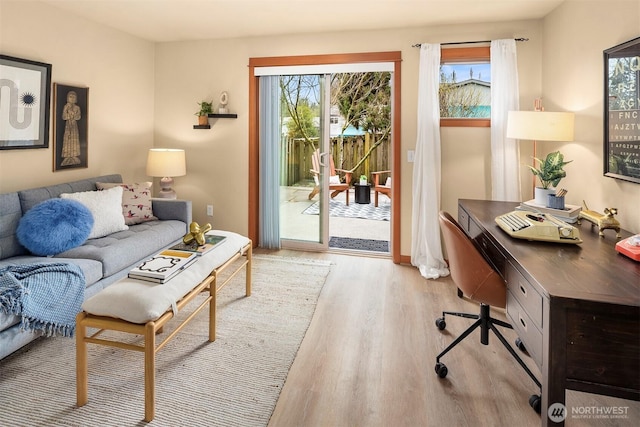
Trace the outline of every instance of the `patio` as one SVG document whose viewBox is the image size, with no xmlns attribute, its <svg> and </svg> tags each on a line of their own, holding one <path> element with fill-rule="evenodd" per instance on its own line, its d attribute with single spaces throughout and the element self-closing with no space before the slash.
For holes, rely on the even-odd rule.
<svg viewBox="0 0 640 427">
<path fill-rule="evenodd" d="M 308 214 L 302 213 L 318 201 L 318 195 L 311 200 L 307 199 L 312 187 L 298 186 L 281 187 L 281 229 L 281 237 L 285 239 L 298 240 L 313 240 L 314 230 L 318 230 L 319 215 Z M 331 237 L 380 241 L 390 241 L 390 221 L 347 217 L 329 215 L 329 236 Z M 380 196 L 380 208 L 374 208 L 371 203 L 371 211 L 390 205 L 390 200 L 385 196 Z M 343 191 L 332 200 L 346 206 L 346 195 Z M 349 199 L 354 208 L 362 207 L 363 205 L 358 206 L 355 202 L 354 190 L 350 189 Z M 338 249 L 333 244 L 341 244 L 335 241 L 330 244 L 330 249 Z M 376 251 L 375 254 L 384 254 L 385 252 Z M 373 193 L 371 199 L 373 203 Z"/>
</svg>

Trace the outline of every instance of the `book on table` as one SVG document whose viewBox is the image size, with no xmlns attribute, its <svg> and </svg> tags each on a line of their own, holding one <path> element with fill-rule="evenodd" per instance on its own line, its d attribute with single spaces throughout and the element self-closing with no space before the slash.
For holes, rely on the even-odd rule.
<svg viewBox="0 0 640 427">
<path fill-rule="evenodd" d="M 211 234 L 205 234 L 205 245 L 197 245 L 195 240 L 189 243 L 185 243 L 181 242 L 169 248 L 171 250 L 176 250 L 189 252 L 194 253 L 199 256 L 204 254 L 208 252 L 226 241 L 226 236 L 223 236 Z"/>
<path fill-rule="evenodd" d="M 565 209 L 556 209 L 547 207 L 543 205 L 537 204 L 532 200 L 522 202 L 516 209 L 519 210 L 523 210 L 540 213 L 550 214 L 565 222 L 571 223 L 575 223 L 582 208 L 580 206 L 565 204 Z"/>
<path fill-rule="evenodd" d="M 197 258 L 196 253 L 167 249 L 150 258 L 145 261 L 130 271 L 128 275 L 129 278 L 138 279 L 160 283 L 164 283 L 171 279 L 181 272 L 194 262 Z"/>
</svg>

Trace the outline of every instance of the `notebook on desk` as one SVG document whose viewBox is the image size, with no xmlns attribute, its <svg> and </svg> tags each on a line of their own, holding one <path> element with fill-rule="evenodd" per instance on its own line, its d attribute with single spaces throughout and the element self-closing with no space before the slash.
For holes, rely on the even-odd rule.
<svg viewBox="0 0 640 427">
<path fill-rule="evenodd" d="M 578 229 L 567 223 L 559 220 L 553 216 L 542 213 L 536 213 L 516 210 L 496 217 L 495 220 L 499 227 L 512 237 L 521 239 L 552 242 L 577 244 L 582 243 Z"/>
</svg>

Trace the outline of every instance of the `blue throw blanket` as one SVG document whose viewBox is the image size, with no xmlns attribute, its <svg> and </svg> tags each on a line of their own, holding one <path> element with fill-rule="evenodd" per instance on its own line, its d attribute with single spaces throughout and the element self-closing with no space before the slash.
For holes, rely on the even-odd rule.
<svg viewBox="0 0 640 427">
<path fill-rule="evenodd" d="M 0 268 L 0 309 L 6 313 L 22 316 L 21 329 L 36 332 L 41 332 L 47 336 L 61 335 L 67 337 L 72 337 L 75 332 L 75 317 L 80 310 L 84 299 L 85 280 L 82 270 L 76 265 L 64 263 L 42 263 L 34 264 L 16 265 Z"/>
</svg>

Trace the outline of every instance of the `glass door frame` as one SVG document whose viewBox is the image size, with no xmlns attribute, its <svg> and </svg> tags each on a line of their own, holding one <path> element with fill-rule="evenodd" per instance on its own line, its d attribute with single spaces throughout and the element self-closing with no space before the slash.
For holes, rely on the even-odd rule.
<svg viewBox="0 0 640 427">
<path fill-rule="evenodd" d="M 375 52 L 294 56 L 254 57 L 249 58 L 248 71 L 248 148 L 247 229 L 247 236 L 257 245 L 259 234 L 259 119 L 259 77 L 254 73 L 258 68 L 265 67 L 300 65 L 335 64 L 385 62 L 394 63 L 393 79 L 392 120 L 392 174 L 391 255 L 394 263 L 410 263 L 410 255 L 401 256 L 401 185 L 402 181 L 401 166 L 401 104 L 401 77 L 402 51 L 387 51 L 385 52 Z"/>
<path fill-rule="evenodd" d="M 320 116 L 318 145 L 319 153 L 319 185 L 320 189 L 317 195 L 319 204 L 319 217 L 317 235 L 317 240 L 312 240 L 290 239 L 281 237 L 280 241 L 282 249 L 288 249 L 314 251 L 327 251 L 329 247 L 329 185 L 328 160 L 330 145 L 330 74 L 318 74 L 320 83 Z"/>
</svg>

